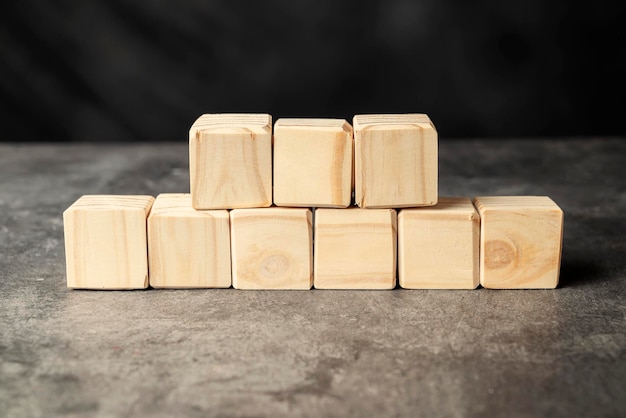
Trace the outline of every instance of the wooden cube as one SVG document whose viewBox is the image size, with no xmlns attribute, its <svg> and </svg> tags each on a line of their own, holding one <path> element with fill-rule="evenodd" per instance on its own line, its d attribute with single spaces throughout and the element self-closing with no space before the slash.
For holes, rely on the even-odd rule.
<svg viewBox="0 0 626 418">
<path fill-rule="evenodd" d="M 547 196 L 499 196 L 497 197 L 476 197 L 474 202 L 481 216 L 480 282 L 483 287 L 498 289 L 529 288 L 555 288 L 558 284 L 562 243 L 563 221 L 563 211 Z"/>
<path fill-rule="evenodd" d="M 479 270 L 480 218 L 470 198 L 441 198 L 436 206 L 416 209 L 402 209 L 398 216 L 398 265 L 399 283 L 401 287 L 412 289 L 475 289 L 479 283 Z"/>
<path fill-rule="evenodd" d="M 240 289 L 310 289 L 312 285 L 312 210 L 301 208 L 273 208 L 239 209 L 230 211 L 231 233 L 232 277 L 233 287 Z"/>
<path fill-rule="evenodd" d="M 397 222 L 396 211 L 392 209 L 371 209 L 350 208 L 346 209 L 315 209 L 314 287 L 318 289 L 393 289 L 396 284 L 396 230 Z"/>
<path fill-rule="evenodd" d="M 190 186 L 193 209 L 223 209 L 253 207 L 266 207 L 272 205 L 272 125 L 271 116 L 267 114 L 206 114 L 199 117 L 192 126 L 189 133 L 190 175 Z"/>
<path fill-rule="evenodd" d="M 398 114 L 396 115 L 356 115 L 353 120 L 355 143 L 355 196 L 357 205 L 363 208 L 397 208 L 436 205 L 438 198 L 438 138 L 436 129 L 426 114 Z"/>
<path fill-rule="evenodd" d="M 63 212 L 67 276 L 67 287 L 72 288 L 95 289 L 142 289 L 148 287 L 148 271 L 146 221 L 154 200 L 152 196 L 87 195 L 80 198 Z"/>
<path fill-rule="evenodd" d="M 353 149 L 352 126 L 344 119 L 280 119 L 274 124 L 273 187 L 274 204 L 278 206 L 331 207 L 346 207 L 350 205 L 352 194 L 353 175 L 352 162 Z"/>
<path fill-rule="evenodd" d="M 192 208 L 190 194 L 160 194 L 155 200 L 148 221 L 148 245 L 150 280 L 150 286 L 157 288 L 226 288 L 231 286 L 230 243 L 229 214 L 227 210 L 217 210 L 197 211 Z"/>
</svg>

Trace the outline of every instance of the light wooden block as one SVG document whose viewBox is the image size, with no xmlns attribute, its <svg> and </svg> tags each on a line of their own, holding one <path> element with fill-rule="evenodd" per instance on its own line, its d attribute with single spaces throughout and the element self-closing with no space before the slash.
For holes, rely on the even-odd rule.
<svg viewBox="0 0 626 418">
<path fill-rule="evenodd" d="M 558 284 L 562 244 L 563 222 L 563 212 L 555 202 L 544 196 L 499 196 L 497 197 L 478 197 L 473 200 L 481 216 L 480 282 L 483 287 L 498 289 L 528 288 L 555 288 Z"/>
<path fill-rule="evenodd" d="M 80 198 L 63 212 L 67 276 L 67 286 L 71 288 L 94 289 L 142 289 L 148 287 L 148 269 L 146 221 L 154 200 L 152 196 L 87 195 Z"/>
<path fill-rule="evenodd" d="M 312 210 L 301 208 L 273 208 L 239 209 L 230 211 L 231 233 L 232 277 L 233 287 L 239 289 L 310 289 L 312 285 Z"/>
<path fill-rule="evenodd" d="M 398 208 L 436 205 L 438 198 L 438 137 L 436 129 L 426 114 L 389 114 L 387 115 L 356 115 L 353 120 L 355 143 L 355 196 L 357 205 L 363 208 Z"/>
<path fill-rule="evenodd" d="M 231 284 L 230 240 L 229 215 L 228 210 L 213 210 L 199 211 L 192 208 L 190 194 L 160 194 L 155 200 L 148 221 L 148 245 L 150 280 L 150 286 L 157 288 L 228 288 Z"/>
<path fill-rule="evenodd" d="M 273 195 L 274 204 L 278 206 L 315 207 L 346 207 L 350 205 L 352 194 L 353 174 L 352 163 L 353 147 L 352 126 L 344 119 L 278 119 L 274 126 Z"/>
<path fill-rule="evenodd" d="M 398 215 L 398 267 L 399 283 L 401 287 L 411 289 L 475 289 L 479 283 L 480 218 L 470 198 L 440 198 L 436 206 L 416 209 L 402 209 Z"/>
<path fill-rule="evenodd" d="M 190 186 L 193 209 L 222 209 L 270 206 L 272 201 L 272 122 L 270 114 L 206 114 L 199 117 L 192 126 L 189 133 L 190 175 Z"/>
<path fill-rule="evenodd" d="M 393 289 L 396 284 L 396 234 L 397 220 L 396 211 L 392 209 L 371 209 L 350 208 L 346 209 L 315 209 L 314 287 L 318 289 Z"/>
</svg>

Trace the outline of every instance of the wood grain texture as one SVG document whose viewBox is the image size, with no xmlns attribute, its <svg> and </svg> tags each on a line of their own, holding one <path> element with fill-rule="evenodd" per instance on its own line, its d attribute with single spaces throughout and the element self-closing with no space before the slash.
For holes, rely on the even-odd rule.
<svg viewBox="0 0 626 418">
<path fill-rule="evenodd" d="M 426 208 L 402 209 L 398 215 L 398 267 L 399 283 L 401 287 L 411 289 L 475 289 L 479 283 L 480 218 L 469 197 L 450 197 L 440 198 L 436 206 Z"/>
<path fill-rule="evenodd" d="M 155 201 L 148 219 L 148 243 L 150 286 L 157 288 L 226 288 L 231 286 L 230 239 L 229 216 L 228 210 L 214 210 L 198 211 L 191 207 L 191 194 L 160 194 Z"/>
<path fill-rule="evenodd" d="M 67 277 L 67 286 L 71 288 L 94 289 L 140 289 L 148 287 L 148 270 L 146 220 L 154 200 L 153 196 L 84 195 L 63 212 L 65 242 Z"/>
<path fill-rule="evenodd" d="M 353 207 L 346 209 L 315 209 L 315 220 L 314 285 L 316 289 L 393 289 L 396 284 L 396 230 L 397 224 L 396 211 L 392 209 L 362 209 Z"/>
<path fill-rule="evenodd" d="M 266 207 L 271 205 L 272 197 L 272 120 L 270 114 L 206 114 L 199 117 L 190 128 L 189 135 L 190 185 L 193 209 L 223 209 L 253 207 Z"/>
<path fill-rule="evenodd" d="M 558 284 L 562 248 L 563 212 L 556 203 L 546 196 L 495 196 L 491 197 L 476 197 L 473 201 L 481 216 L 480 283 L 485 288 L 509 289 L 516 288 L 555 288 Z"/>
<path fill-rule="evenodd" d="M 352 126 L 344 119 L 278 119 L 274 125 L 273 194 L 274 204 L 278 206 L 315 207 L 347 207 L 351 203 L 353 178 L 353 135 Z"/>
<path fill-rule="evenodd" d="M 310 289 L 312 285 L 312 210 L 301 208 L 272 208 L 238 209 L 230 211 L 231 231 L 232 278 L 233 287 L 239 289 Z"/>
<path fill-rule="evenodd" d="M 357 205 L 363 208 L 397 208 L 423 206 L 431 206 L 437 203 L 438 195 L 438 137 L 436 129 L 428 116 L 424 114 L 389 114 L 385 115 L 356 115 L 353 120 L 355 143 L 355 197 Z"/>
</svg>

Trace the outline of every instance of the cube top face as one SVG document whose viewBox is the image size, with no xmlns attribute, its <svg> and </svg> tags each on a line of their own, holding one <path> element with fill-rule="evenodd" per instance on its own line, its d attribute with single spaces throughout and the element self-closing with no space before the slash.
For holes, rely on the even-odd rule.
<svg viewBox="0 0 626 418">
<path fill-rule="evenodd" d="M 204 132 L 223 133 L 231 132 L 236 133 L 243 129 L 247 130 L 255 134 L 271 134 L 272 117 L 268 114 L 240 114 L 204 114 L 197 118 L 190 129 L 190 138 Z"/>
<path fill-rule="evenodd" d="M 231 281 L 229 214 L 227 210 L 194 211 L 191 206 L 190 194 L 160 194 L 154 204 L 148 220 L 148 234 L 150 285 L 156 288 L 221 288 L 230 287 Z"/>
<path fill-rule="evenodd" d="M 307 129 L 311 129 L 317 131 L 345 132 L 346 133 L 352 135 L 353 129 L 351 125 L 344 119 L 314 118 L 281 118 L 276 121 L 274 128 L 275 130 L 279 128 L 290 128 L 306 130 Z"/>
<path fill-rule="evenodd" d="M 404 115 L 356 115 L 354 119 L 355 159 L 355 196 L 357 205 L 364 208 L 397 208 L 427 206 L 433 206 L 438 201 L 438 134 L 428 116 L 423 114 L 408 114 Z"/>
<path fill-rule="evenodd" d="M 538 288 L 555 288 L 558 284 L 562 246 L 563 212 L 550 198 L 542 196 L 495 196 L 493 197 L 478 197 L 473 200 L 481 216 L 481 266 L 480 279 L 482 287 L 506 289 L 519 288 L 525 289 Z"/>
<path fill-rule="evenodd" d="M 73 288 L 102 289 L 139 289 L 148 287 L 148 273 L 146 219 L 155 198 L 148 196 L 92 196 L 88 195 L 80 198 L 63 213 L 68 287 Z"/>
<path fill-rule="evenodd" d="M 412 289 L 475 289 L 479 283 L 479 270 L 480 218 L 469 197 L 460 198 L 441 198 L 436 206 L 416 209 L 402 209 L 398 216 L 398 266 L 400 287 Z"/>
<path fill-rule="evenodd" d="M 193 209 L 226 209 L 270 206 L 272 202 L 272 133 L 271 116 L 267 114 L 207 114 L 202 116 L 192 125 L 189 135 L 190 181 Z"/>
<path fill-rule="evenodd" d="M 329 208 L 324 208 L 316 209 L 315 215 L 317 220 L 324 224 L 331 225 L 336 225 L 353 224 L 362 226 L 366 228 L 369 227 L 376 229 L 390 222 L 393 224 L 393 219 L 397 218 L 397 212 L 393 209 L 377 209 L 373 210 L 354 207 L 351 207 L 341 210 Z"/>
<path fill-rule="evenodd" d="M 232 286 L 239 289 L 292 289 L 309 290 L 312 285 L 312 216 L 310 209 L 272 207 L 255 209 L 235 209 L 230 212 L 232 268 Z"/>
<path fill-rule="evenodd" d="M 399 213 L 405 213 L 405 216 L 411 214 L 420 214 L 427 215 L 432 218 L 437 217 L 445 217 L 463 215 L 467 215 L 468 219 L 473 220 L 479 218 L 479 215 L 472 202 L 471 198 L 467 197 L 440 197 L 436 205 L 428 207 L 423 207 L 415 209 L 404 209 Z"/>
<path fill-rule="evenodd" d="M 142 212 L 147 216 L 154 202 L 154 197 L 145 195 L 83 195 L 72 204 L 65 212 L 70 212 L 86 210 L 93 211 L 104 211 L 121 210 L 126 211 L 131 210 L 137 210 Z"/>
<path fill-rule="evenodd" d="M 316 209 L 315 217 L 314 287 L 320 289 L 393 289 L 396 284 L 396 236 L 397 220 L 396 211 L 392 209 L 370 209 L 351 208 L 347 209 Z"/>
<path fill-rule="evenodd" d="M 219 219 L 229 219 L 229 215 L 227 210 L 197 210 L 193 209 L 191 195 L 184 193 L 164 193 L 158 195 L 152 207 L 150 215 L 151 218 L 158 217 L 180 217 L 203 218 L 208 216 Z"/>
<path fill-rule="evenodd" d="M 336 119 L 279 119 L 274 126 L 274 154 L 273 199 L 275 204 L 279 206 L 314 207 L 347 207 L 351 202 L 353 181 L 352 156 L 353 142 L 351 125 L 344 120 Z"/>
<path fill-rule="evenodd" d="M 546 196 L 488 196 L 484 197 L 478 197 L 474 198 L 474 203 L 476 207 L 481 213 L 484 211 L 497 211 L 501 210 L 505 211 L 512 210 L 536 210 L 540 211 L 549 210 L 547 211 L 554 210 L 562 212 L 560 208 L 553 200 Z"/>
<path fill-rule="evenodd" d="M 353 122 L 354 129 L 360 131 L 366 129 L 388 129 L 388 127 L 392 127 L 396 129 L 411 129 L 416 126 L 418 126 L 423 129 L 431 129 L 435 130 L 435 127 L 427 114 L 370 114 L 366 115 L 354 115 Z"/>
</svg>

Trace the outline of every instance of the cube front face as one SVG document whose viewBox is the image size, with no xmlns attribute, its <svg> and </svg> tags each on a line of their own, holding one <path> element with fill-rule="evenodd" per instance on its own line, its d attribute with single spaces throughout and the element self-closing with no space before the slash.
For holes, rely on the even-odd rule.
<svg viewBox="0 0 626 418">
<path fill-rule="evenodd" d="M 481 216 L 481 232 L 480 281 L 483 288 L 510 289 L 555 288 L 558 284 L 562 245 L 563 211 L 549 197 L 521 196 L 519 197 L 477 197 L 474 201 Z"/>
<path fill-rule="evenodd" d="M 318 289 L 393 289 L 396 284 L 396 230 L 397 224 L 396 211 L 392 209 L 373 209 L 369 210 L 354 208 L 347 209 L 316 209 L 315 216 L 314 286 Z"/>
<path fill-rule="evenodd" d="M 148 220 L 148 230 L 150 285 L 156 288 L 226 288 L 231 286 L 230 241 L 229 213 L 225 210 L 194 211 L 191 205 L 191 196 L 187 194 L 162 194 L 157 197 Z"/>
<path fill-rule="evenodd" d="M 469 198 L 441 198 L 438 204 L 432 208 L 406 209 L 401 210 L 398 216 L 398 270 L 400 287 L 411 289 L 475 289 L 479 283 L 480 218 Z"/>
<path fill-rule="evenodd" d="M 342 119 L 279 119 L 274 126 L 274 170 L 273 183 L 274 203 L 279 206 L 330 207 L 346 207 L 350 205 L 352 190 L 352 156 L 353 142 L 351 125 Z"/>
<path fill-rule="evenodd" d="M 294 289 L 309 290 L 312 285 L 312 215 L 310 209 L 286 208 L 237 209 L 230 212 L 231 234 L 232 272 L 233 287 L 239 289 Z"/>
<path fill-rule="evenodd" d="M 189 147 L 190 157 L 190 183 L 192 199 L 192 206 L 196 209 L 222 209 L 270 206 L 272 201 L 272 141 L 271 116 L 264 114 L 236 114 L 216 115 L 206 114 L 197 119 L 190 129 Z"/>
<path fill-rule="evenodd" d="M 358 115 L 354 117 L 355 155 L 355 196 L 357 205 L 363 208 L 396 208 L 422 206 L 431 206 L 437 203 L 438 197 L 438 139 L 436 130 L 427 115 L 419 114 L 407 115 Z"/>
<path fill-rule="evenodd" d="M 83 196 L 63 213 L 67 272 L 67 286 L 71 288 L 94 289 L 142 289 L 148 287 L 148 270 L 146 220 L 154 198 L 150 196 Z"/>
</svg>

